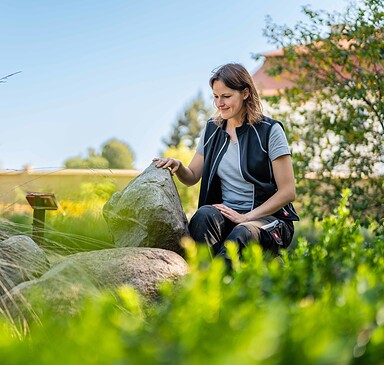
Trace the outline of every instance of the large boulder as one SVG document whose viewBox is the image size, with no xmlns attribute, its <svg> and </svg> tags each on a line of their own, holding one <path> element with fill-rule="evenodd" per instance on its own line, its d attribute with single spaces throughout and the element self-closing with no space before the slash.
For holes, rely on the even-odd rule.
<svg viewBox="0 0 384 365">
<path fill-rule="evenodd" d="M 123 191 L 115 193 L 104 206 L 103 213 L 113 237 L 116 247 L 153 247 L 167 249 L 178 253 L 182 253 L 179 243 L 182 236 L 187 234 L 187 219 L 182 207 L 177 190 L 169 170 L 156 168 L 153 162 L 146 170 L 129 183 Z"/>
<path fill-rule="evenodd" d="M 127 247 L 121 248 L 108 249 L 78 253 L 67 257 L 60 265 L 67 264 L 84 270 L 92 279 L 100 289 L 108 288 L 113 289 L 125 284 L 134 287 L 145 298 L 152 300 L 158 296 L 158 287 L 161 282 L 166 281 L 175 281 L 186 274 L 188 271 L 188 265 L 182 257 L 174 252 L 168 250 L 153 248 L 146 248 Z"/>
<path fill-rule="evenodd" d="M 4 218 L 0 217 L 0 242 L 5 240 L 12 236 L 20 234 L 20 232 L 17 228 L 17 225 L 9 220 Z"/>
<path fill-rule="evenodd" d="M 23 235 L 17 235 L 0 242 L 0 295 L 22 282 L 31 280 L 39 277 L 49 269 L 50 265 L 45 253 L 30 237 Z"/>
<path fill-rule="evenodd" d="M 0 307 L 1 311 L 14 319 L 19 318 L 23 321 L 39 320 L 44 315 L 46 310 L 51 311 L 55 313 L 76 315 L 79 312 L 82 301 L 91 296 L 97 295 L 99 291 L 91 276 L 80 267 L 77 267 L 66 260 L 55 266 L 39 278 L 29 281 L 24 282 L 15 287 L 0 298 Z"/>
<path fill-rule="evenodd" d="M 3 312 L 7 312 L 14 316 L 22 315 L 28 319 L 41 316 L 44 308 L 49 308 L 55 312 L 73 314 L 77 313 L 82 300 L 91 295 L 97 295 L 101 289 L 115 289 L 123 285 L 129 285 L 136 289 L 147 302 L 158 298 L 159 284 L 165 281 L 176 281 L 188 272 L 188 265 L 182 257 L 171 251 L 153 248 L 115 248 L 74 254 L 66 257 L 38 279 L 22 283 L 15 287 L 0 298 L 0 307 Z"/>
</svg>

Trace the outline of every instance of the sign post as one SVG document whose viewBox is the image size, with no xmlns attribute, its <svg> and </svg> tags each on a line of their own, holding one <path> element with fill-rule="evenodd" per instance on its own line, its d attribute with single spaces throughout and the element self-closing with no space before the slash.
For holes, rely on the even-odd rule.
<svg viewBox="0 0 384 365">
<path fill-rule="evenodd" d="M 33 220 L 32 239 L 39 245 L 43 244 L 44 237 L 45 217 L 45 210 L 58 210 L 59 204 L 55 197 L 53 193 L 28 192 L 26 196 L 27 201 L 33 209 Z"/>
</svg>

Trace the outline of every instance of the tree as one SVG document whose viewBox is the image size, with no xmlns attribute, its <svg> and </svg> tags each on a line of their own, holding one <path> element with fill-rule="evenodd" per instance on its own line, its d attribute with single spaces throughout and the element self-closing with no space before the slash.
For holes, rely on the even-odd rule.
<svg viewBox="0 0 384 365">
<path fill-rule="evenodd" d="M 64 161 L 64 165 L 66 168 L 73 169 L 85 169 L 89 168 L 89 164 L 87 160 L 83 159 L 79 156 L 75 157 L 73 157 L 68 159 Z"/>
<path fill-rule="evenodd" d="M 194 148 L 201 131 L 205 123 L 210 117 L 212 113 L 212 108 L 206 105 L 206 104 L 200 92 L 196 98 L 191 101 L 187 106 L 185 110 L 174 125 L 171 135 L 168 139 L 163 139 L 163 142 L 169 147 L 177 147 L 182 140 L 187 148 Z"/>
<path fill-rule="evenodd" d="M 108 160 L 102 156 L 101 156 L 98 154 L 96 152 L 93 148 L 89 148 L 88 151 L 88 158 L 87 160 L 89 164 L 89 168 L 96 168 L 103 169 L 110 168 L 110 164 Z"/>
<path fill-rule="evenodd" d="M 100 169 L 105 169 L 109 168 L 116 169 L 133 169 L 134 159 L 134 155 L 129 146 L 125 143 L 112 138 L 102 146 L 102 153 L 98 154 L 93 148 L 88 148 L 88 155 L 85 159 L 79 156 L 67 159 L 64 163 L 66 168 L 79 169 L 87 169 L 91 168 Z"/>
<path fill-rule="evenodd" d="M 116 169 L 134 169 L 134 161 L 135 157 L 129 145 L 124 142 L 120 141 L 116 139 L 111 139 L 103 145 L 102 150 L 102 155 L 109 163 L 109 168 Z"/>
<path fill-rule="evenodd" d="M 299 194 L 307 196 L 307 209 L 313 215 L 323 216 L 334 209 L 344 188 L 349 187 L 352 191 L 351 203 L 354 216 L 363 219 L 368 215 L 379 218 L 382 213 L 383 199 L 382 168 L 383 164 L 384 96 L 384 47 L 383 40 L 384 18 L 383 2 L 379 0 L 364 0 L 354 4 L 350 4 L 343 14 L 331 14 L 323 10 L 314 11 L 307 7 L 302 8 L 309 22 L 301 22 L 293 28 L 276 25 L 269 19 L 264 33 L 271 43 L 283 50 L 283 56 L 271 58 L 269 74 L 275 76 L 288 73 L 295 85 L 278 96 L 269 100 L 275 108 L 285 101 L 289 107 L 288 112 L 279 112 L 274 116 L 286 121 L 293 151 L 293 158 L 297 177 L 299 181 Z M 311 172 L 316 179 L 306 179 Z M 324 33 L 325 27 L 329 32 Z"/>
<path fill-rule="evenodd" d="M 88 150 L 88 157 L 84 159 L 79 156 L 67 159 L 64 163 L 64 164 L 66 168 L 79 169 L 88 169 L 92 168 L 97 169 L 104 169 L 109 168 L 109 164 L 108 160 L 97 154 L 96 153 L 94 149 L 90 148 Z"/>
</svg>

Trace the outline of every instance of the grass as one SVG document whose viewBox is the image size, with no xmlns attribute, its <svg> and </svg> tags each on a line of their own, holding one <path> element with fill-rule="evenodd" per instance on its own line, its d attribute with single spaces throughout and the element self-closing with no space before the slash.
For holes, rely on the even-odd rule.
<svg viewBox="0 0 384 365">
<path fill-rule="evenodd" d="M 95 199 L 91 202 L 73 201 L 68 200 L 61 202 L 65 215 L 59 211 L 46 211 L 44 243 L 45 248 L 57 251 L 63 254 L 77 252 L 109 248 L 113 247 L 112 238 L 107 225 L 102 215 L 102 209 L 104 201 Z M 23 234 L 32 235 L 32 229 L 33 211 L 26 206 L 26 210 L 19 209 L 17 213 L 3 215 L 3 217 L 13 222 L 19 231 Z"/>
</svg>

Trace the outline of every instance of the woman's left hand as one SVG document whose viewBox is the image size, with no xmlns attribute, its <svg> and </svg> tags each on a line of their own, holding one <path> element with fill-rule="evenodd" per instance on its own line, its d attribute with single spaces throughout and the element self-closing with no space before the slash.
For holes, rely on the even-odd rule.
<svg viewBox="0 0 384 365">
<path fill-rule="evenodd" d="M 239 213 L 232 209 L 228 207 L 223 204 L 213 204 L 214 207 L 219 210 L 222 215 L 227 218 L 233 222 L 237 224 L 246 222 L 247 221 L 245 217 L 245 215 Z"/>
</svg>

